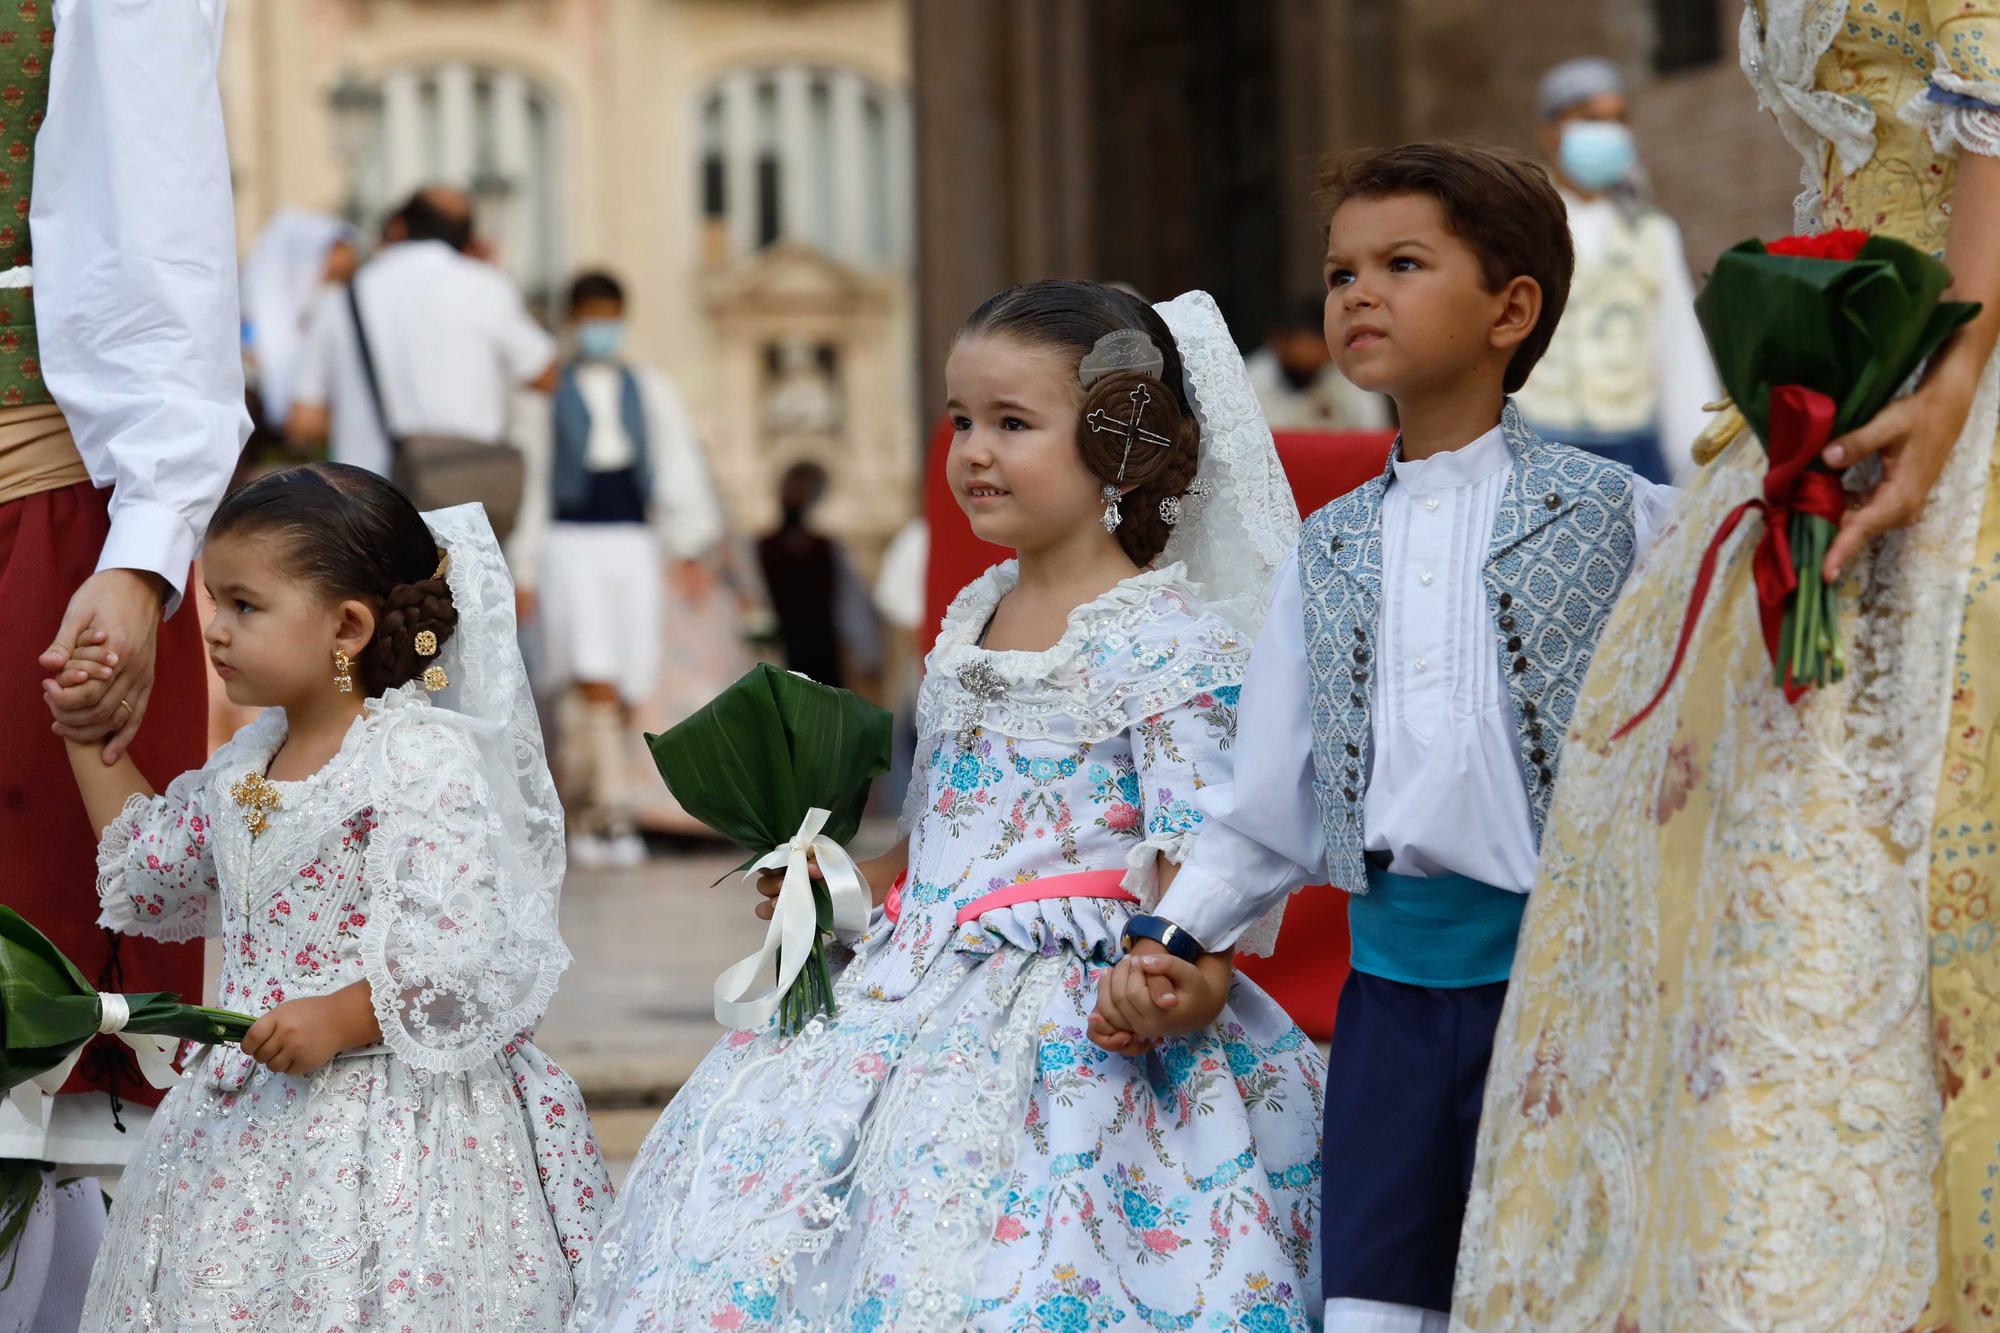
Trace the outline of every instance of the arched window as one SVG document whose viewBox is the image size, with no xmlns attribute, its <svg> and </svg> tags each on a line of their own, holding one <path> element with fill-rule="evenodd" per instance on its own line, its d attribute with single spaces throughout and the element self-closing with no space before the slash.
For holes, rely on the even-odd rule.
<svg viewBox="0 0 2000 1333">
<path fill-rule="evenodd" d="M 415 189 L 432 183 L 457 187 L 473 195 L 480 233 L 496 244 L 498 260 L 534 303 L 553 301 L 565 264 L 562 230 L 559 111 L 551 93 L 518 71 L 459 62 L 401 67 L 371 81 L 348 78 L 334 94 L 334 111 L 350 165 L 350 213 L 365 229 L 372 230 Z"/>
<path fill-rule="evenodd" d="M 721 77 L 699 95 L 699 174 L 705 258 L 718 264 L 749 255 L 782 239 L 805 243 L 849 265 L 867 270 L 898 269 L 909 265 L 912 209 L 909 131 L 904 94 L 848 69 L 794 63 L 735 71 Z"/>
</svg>

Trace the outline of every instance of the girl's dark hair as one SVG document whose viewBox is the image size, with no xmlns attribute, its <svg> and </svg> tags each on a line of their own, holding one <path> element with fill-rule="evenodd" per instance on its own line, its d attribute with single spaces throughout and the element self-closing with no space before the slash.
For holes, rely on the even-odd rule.
<svg viewBox="0 0 2000 1333">
<path fill-rule="evenodd" d="M 455 630 L 458 618 L 445 578 L 438 576 L 442 557 L 431 533 L 413 503 L 388 481 L 365 469 L 338 463 L 311 463 L 262 476 L 226 496 L 206 528 L 209 542 L 227 536 L 269 535 L 281 542 L 285 571 L 312 585 L 331 600 L 356 599 L 369 603 L 378 617 L 373 637 L 355 660 L 364 692 L 372 697 L 419 677 L 432 660 L 417 656 L 414 643 L 419 632 L 431 630 L 441 647 Z"/>
<path fill-rule="evenodd" d="M 1055 278 L 1009 288 L 988 299 L 967 319 L 958 336 L 998 333 L 1031 345 L 1061 350 L 1079 364 L 1104 335 L 1133 328 L 1146 334 L 1165 360 L 1159 377 L 1130 371 L 1107 374 L 1079 392 L 1082 399 L 1076 426 L 1078 448 L 1088 470 L 1108 484 L 1136 485 L 1120 502 L 1121 521 L 1114 533 L 1128 556 L 1143 567 L 1162 551 L 1172 530 L 1159 511 L 1162 499 L 1184 496 L 1196 475 L 1200 429 L 1184 386 L 1181 354 L 1165 322 L 1146 301 L 1106 285 Z M 1091 415 L 1102 410 L 1101 422 L 1130 422 L 1135 388 L 1148 388 L 1138 426 L 1172 442 L 1164 447 L 1137 440 L 1127 454 L 1123 431 L 1091 429 Z"/>
</svg>

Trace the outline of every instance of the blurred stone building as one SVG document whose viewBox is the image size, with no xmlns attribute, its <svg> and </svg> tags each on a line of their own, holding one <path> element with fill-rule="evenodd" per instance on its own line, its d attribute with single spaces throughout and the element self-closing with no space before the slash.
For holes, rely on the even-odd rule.
<svg viewBox="0 0 2000 1333">
<path fill-rule="evenodd" d="M 1579 53 L 1611 54 L 1633 78 L 1640 146 L 1658 201 L 1682 223 L 1695 272 L 1742 235 L 1788 230 L 1797 163 L 1736 69 L 1737 0 L 233 0 L 224 84 L 244 242 L 281 205 L 348 213 L 368 229 L 411 186 L 435 179 L 471 189 L 502 263 L 545 310 L 577 267 L 604 263 L 629 281 L 635 350 L 674 371 L 689 394 L 736 521 L 751 531 L 770 521 L 772 482 L 792 460 L 820 460 L 834 480 L 824 517 L 867 561 L 914 506 L 917 445 L 937 415 L 948 335 L 979 300 L 1007 283 L 1050 274 L 1120 279 L 1158 297 L 1198 285 L 1214 292 L 1246 345 L 1291 298 L 1317 290 L 1322 232 L 1312 200 L 1314 164 L 1331 150 L 1424 137 L 1470 138 L 1534 150 L 1534 84 L 1547 65 Z"/>
<path fill-rule="evenodd" d="M 915 505 L 914 218 L 907 11 L 901 0 L 233 0 L 223 75 L 243 243 L 282 205 L 347 214 L 371 238 L 383 215 L 419 184 L 445 182 L 473 193 L 481 230 L 536 309 L 557 319 L 564 284 L 579 267 L 605 265 L 628 285 L 634 350 L 674 372 L 692 402 L 715 473 L 738 525 L 755 532 L 773 519 L 775 478 L 800 458 L 821 462 L 833 478 L 822 520 L 869 555 Z"/>
</svg>

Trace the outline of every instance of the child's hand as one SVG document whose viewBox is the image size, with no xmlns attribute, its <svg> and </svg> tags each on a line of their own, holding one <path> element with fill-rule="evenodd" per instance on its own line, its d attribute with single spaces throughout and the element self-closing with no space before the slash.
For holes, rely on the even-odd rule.
<svg viewBox="0 0 2000 1333">
<path fill-rule="evenodd" d="M 44 698 L 56 716 L 94 708 L 102 701 L 120 659 L 108 646 L 108 632 L 94 629 L 83 636 L 53 677 L 44 681 Z"/>
<path fill-rule="evenodd" d="M 1228 955 L 1212 953 L 1193 965 L 1171 955 L 1151 941 L 1139 941 L 1124 960 L 1100 976 L 1098 1003 L 1087 1025 L 1092 1040 L 1109 1052 L 1141 1055 L 1164 1039 L 1198 1031 L 1214 1021 L 1226 1003 L 1234 970 Z"/>
<path fill-rule="evenodd" d="M 364 980 L 327 996 L 296 999 L 279 1004 L 254 1022 L 240 1043 L 245 1054 L 275 1072 L 303 1076 L 317 1071 L 341 1051 L 379 1041 L 382 1034 L 373 1013 L 370 987 Z"/>
</svg>

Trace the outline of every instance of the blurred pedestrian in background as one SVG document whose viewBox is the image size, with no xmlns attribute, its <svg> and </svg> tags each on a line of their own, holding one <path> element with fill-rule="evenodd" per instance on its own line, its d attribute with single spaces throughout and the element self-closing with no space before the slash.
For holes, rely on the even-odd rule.
<svg viewBox="0 0 2000 1333">
<path fill-rule="evenodd" d="M 306 333 L 307 321 L 323 291 L 343 285 L 353 275 L 359 259 L 353 226 L 338 217 L 294 209 L 282 209 L 269 220 L 241 272 L 242 323 L 259 421 L 264 428 L 281 435 L 290 414 L 294 374 Z"/>
<path fill-rule="evenodd" d="M 712 576 L 703 561 L 722 535 L 721 514 L 682 395 L 666 374 L 626 355 L 626 294 L 616 276 L 593 270 L 575 278 L 566 303 L 572 349 L 560 366 L 544 432 L 525 432 L 530 462 L 521 522 L 509 550 L 525 618 L 539 615 L 545 683 L 564 692 L 562 773 L 570 795 L 571 853 L 580 864 L 638 864 L 646 855 L 635 822 L 628 756 L 632 709 L 648 701 L 659 681 L 665 640 L 678 629 L 665 618 L 668 580 L 683 604 L 706 600 Z"/>
<path fill-rule="evenodd" d="M 809 516 L 825 492 L 828 474 L 819 465 L 803 461 L 786 469 L 777 491 L 781 514 L 779 526 L 759 541 L 758 554 L 787 668 L 829 685 L 855 688 L 871 695 L 878 689 L 882 655 L 880 629 L 867 593 L 840 543 L 812 528 Z"/>
<path fill-rule="evenodd" d="M 1316 295 L 1296 300 L 1267 331 L 1263 346 L 1246 358 L 1246 367 L 1266 420 L 1274 431 L 1359 431 L 1386 429 L 1392 422 L 1389 400 L 1354 387 L 1334 366 L 1327 347 L 1323 324 L 1323 297 Z"/>
<path fill-rule="evenodd" d="M 432 186 L 413 195 L 383 232 L 401 237 L 359 268 L 348 288 L 323 291 L 314 308 L 293 384 L 288 433 L 295 442 L 311 445 L 330 439 L 330 458 L 389 476 L 394 472 L 392 441 L 431 439 L 510 447 L 519 424 L 509 420 L 509 405 L 519 385 L 549 392 L 556 381 L 556 347 L 550 335 L 531 317 L 518 290 L 499 268 L 466 252 L 475 244 L 471 202 L 459 191 Z M 513 514 L 494 512 L 495 530 L 506 534 Z M 488 510 L 518 506 L 517 494 Z M 435 503 L 412 488 L 413 498 Z"/>
<path fill-rule="evenodd" d="M 1679 228 L 1646 201 L 1623 74 L 1609 59 L 1583 58 L 1559 64 L 1547 73 L 1540 86 L 1541 142 L 1568 210 L 1575 252 L 1575 275 L 1567 305 L 1549 350 L 1516 397 L 1519 407 L 1537 433 L 1627 464 L 1651 481 L 1667 482 L 1692 470 L 1691 445 L 1705 422 L 1703 407 L 1721 393 L 1694 310 L 1692 289 Z"/>
</svg>

